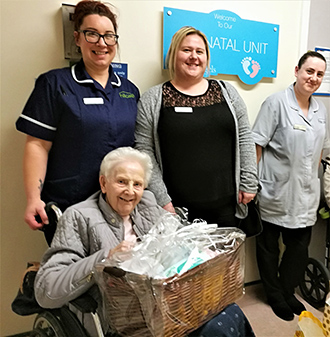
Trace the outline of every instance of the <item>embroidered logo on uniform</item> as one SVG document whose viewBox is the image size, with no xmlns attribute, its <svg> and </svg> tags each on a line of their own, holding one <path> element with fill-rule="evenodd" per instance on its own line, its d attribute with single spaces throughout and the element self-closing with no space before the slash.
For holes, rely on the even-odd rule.
<svg viewBox="0 0 330 337">
<path fill-rule="evenodd" d="M 123 91 L 119 93 L 119 96 L 122 98 L 135 98 L 135 95 L 132 93 Z"/>
</svg>

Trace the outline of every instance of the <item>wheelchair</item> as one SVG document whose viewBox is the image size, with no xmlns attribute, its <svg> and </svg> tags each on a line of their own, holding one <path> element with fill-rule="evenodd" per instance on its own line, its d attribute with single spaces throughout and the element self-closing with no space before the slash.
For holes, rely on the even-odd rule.
<svg viewBox="0 0 330 337">
<path fill-rule="evenodd" d="M 319 210 L 319 214 L 321 218 L 327 221 L 326 236 L 326 244 L 325 261 L 324 263 L 314 258 L 309 258 L 305 271 L 303 280 L 299 283 L 299 288 L 303 298 L 311 305 L 317 309 L 324 307 L 327 295 L 330 291 L 330 273 L 329 269 L 330 265 L 330 212 L 329 208 L 325 203 L 325 207 L 323 207 Z M 328 161 L 322 159 L 321 162 L 323 166 L 323 173 L 326 170 L 328 165 L 330 165 Z"/>
<path fill-rule="evenodd" d="M 99 317 L 97 313 L 97 302 L 91 295 L 87 293 L 70 302 L 69 304 L 57 309 L 44 309 L 39 306 L 34 297 L 34 281 L 38 267 L 28 269 L 23 277 L 23 283 L 15 299 L 12 304 L 12 309 L 16 314 L 24 316 L 28 315 L 37 314 L 33 324 L 32 331 L 29 332 L 29 336 L 34 337 L 118 337 L 117 335 L 111 334 L 104 335 Z M 61 210 L 57 207 L 56 203 L 51 202 L 46 205 L 45 209 L 48 216 L 50 225 L 56 226 L 59 218 L 62 214 Z M 87 320 L 90 323 L 86 327 Z M 28 267 L 33 265 L 28 263 Z"/>
<path fill-rule="evenodd" d="M 97 311 L 98 303 L 92 295 L 94 288 L 92 287 L 88 292 L 84 294 L 60 308 L 54 309 L 45 309 L 40 307 L 36 301 L 34 295 L 34 280 L 37 273 L 38 267 L 35 270 L 25 273 L 22 286 L 23 294 L 26 287 L 30 296 L 25 304 L 26 311 L 22 315 L 31 314 L 37 314 L 31 331 L 28 336 L 37 337 L 119 337 L 118 333 L 109 332 L 105 333 L 102 328 L 101 321 Z M 240 309 L 231 304 L 228 310 L 240 318 L 236 329 L 245 330 L 244 336 L 255 336 L 249 322 Z M 50 223 L 55 219 L 56 223 L 61 213 L 54 205 L 47 205 L 46 210 Z M 177 209 L 178 214 L 184 223 L 188 223 L 186 211 L 181 209 Z M 206 326 L 206 336 L 213 336 L 213 326 Z M 17 310 L 23 302 L 21 301 L 14 306 L 15 299 L 12 305 L 13 311 L 19 314 Z M 202 336 L 202 334 L 196 330 L 195 336 Z M 232 327 L 232 321 L 230 321 L 229 326 Z M 232 330 L 227 331 L 232 335 Z M 130 334 L 120 334 L 130 336 Z M 223 336 L 229 336 L 227 333 Z"/>
<path fill-rule="evenodd" d="M 97 313 L 97 309 L 98 303 L 90 294 L 86 293 L 62 307 L 55 309 L 45 309 L 40 307 L 36 301 L 34 295 L 34 281 L 39 267 L 39 263 L 28 263 L 26 272 L 23 278 L 23 283 L 19 292 L 12 304 L 12 309 L 16 314 L 24 316 L 28 315 L 37 314 L 33 324 L 32 331 L 29 332 L 29 336 L 34 337 L 120 337 L 114 333 L 108 333 L 104 335 L 99 317 Z M 48 202 L 45 208 L 49 221 L 49 226 L 56 226 L 59 219 L 62 214 L 61 210 L 57 206 L 55 202 Z M 183 224 L 188 224 L 187 210 L 184 208 L 176 208 L 176 211 L 180 218 Z M 41 219 L 37 217 L 36 220 L 41 223 Z"/>
<path fill-rule="evenodd" d="M 327 220 L 326 239 L 326 245 L 325 264 L 315 258 L 309 257 L 307 265 L 305 271 L 303 280 L 299 283 L 299 288 L 303 298 L 311 305 L 317 309 L 324 307 L 327 295 L 330 291 L 330 273 L 329 269 L 330 265 L 330 211 L 326 207 L 322 207 L 319 212 L 321 218 Z"/>
<path fill-rule="evenodd" d="M 58 309 L 46 309 L 42 311 L 36 316 L 30 336 L 35 337 L 71 337 L 75 336 L 84 337 L 104 337 L 104 336 L 100 322 L 96 312 L 97 303 L 87 295 L 69 303 L 69 305 Z M 91 316 L 95 324 L 94 331 L 88 331 L 84 326 L 84 321 L 87 315 Z M 78 310 L 79 314 L 77 315 L 69 308 L 74 307 Z"/>
</svg>

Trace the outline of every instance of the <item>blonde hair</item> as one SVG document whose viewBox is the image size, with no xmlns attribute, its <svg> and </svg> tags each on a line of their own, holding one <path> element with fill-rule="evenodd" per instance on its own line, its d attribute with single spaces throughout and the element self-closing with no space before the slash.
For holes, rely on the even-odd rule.
<svg viewBox="0 0 330 337">
<path fill-rule="evenodd" d="M 207 39 L 205 35 L 205 34 L 191 26 L 185 26 L 180 29 L 173 35 L 169 49 L 166 58 L 165 62 L 166 66 L 169 70 L 171 80 L 174 77 L 175 73 L 175 59 L 180 46 L 184 38 L 189 35 L 195 34 L 199 36 L 203 39 L 207 56 L 207 70 L 209 74 L 210 58 L 210 52 Z"/>
<path fill-rule="evenodd" d="M 153 167 L 151 159 L 148 154 L 132 148 L 130 147 L 122 147 L 114 150 L 108 153 L 103 159 L 100 167 L 100 171 L 99 175 L 102 175 L 108 178 L 111 173 L 112 169 L 118 164 L 128 161 L 132 160 L 137 161 L 141 165 L 144 170 L 145 176 L 144 182 L 146 188 L 148 184 L 152 173 L 152 167 Z"/>
</svg>

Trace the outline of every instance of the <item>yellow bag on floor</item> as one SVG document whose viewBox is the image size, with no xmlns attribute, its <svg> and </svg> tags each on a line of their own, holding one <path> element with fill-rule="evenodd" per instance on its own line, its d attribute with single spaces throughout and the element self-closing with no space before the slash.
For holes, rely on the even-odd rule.
<svg viewBox="0 0 330 337">
<path fill-rule="evenodd" d="M 299 317 L 298 326 L 295 333 L 294 337 L 322 337 L 326 336 L 322 324 L 319 319 L 316 318 L 312 313 L 307 311 L 303 311 L 300 315 Z"/>
</svg>

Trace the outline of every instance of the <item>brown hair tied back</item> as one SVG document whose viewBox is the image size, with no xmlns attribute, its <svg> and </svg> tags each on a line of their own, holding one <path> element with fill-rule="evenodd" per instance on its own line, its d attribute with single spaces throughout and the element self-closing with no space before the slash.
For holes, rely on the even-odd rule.
<svg viewBox="0 0 330 337">
<path fill-rule="evenodd" d="M 75 31 L 79 30 L 82 24 L 85 17 L 89 15 L 95 14 L 109 18 L 114 26 L 115 32 L 117 35 L 117 26 L 116 15 L 112 12 L 108 6 L 101 2 L 96 0 L 83 0 L 78 3 L 75 7 L 75 11 L 73 15 L 74 27 Z"/>
<path fill-rule="evenodd" d="M 299 70 L 301 67 L 306 61 L 309 57 L 314 57 L 318 58 L 322 60 L 326 63 L 327 65 L 326 60 L 323 55 L 315 51 L 309 50 L 309 51 L 302 55 L 300 59 L 299 58 L 298 66 Z"/>
</svg>

